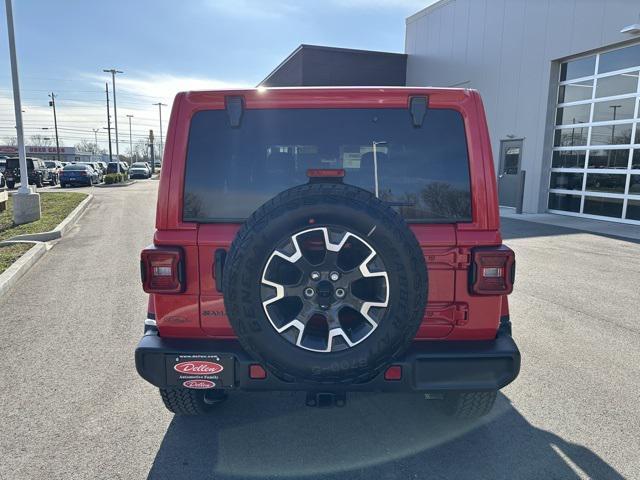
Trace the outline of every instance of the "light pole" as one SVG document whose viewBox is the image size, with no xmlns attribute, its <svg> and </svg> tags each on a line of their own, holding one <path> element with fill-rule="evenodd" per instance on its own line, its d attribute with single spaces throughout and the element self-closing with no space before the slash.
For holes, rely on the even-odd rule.
<svg viewBox="0 0 640 480">
<path fill-rule="evenodd" d="M 160 146 L 159 159 L 162 163 L 163 157 L 163 139 L 162 120 L 162 113 L 161 115 L 162 109 L 161 111 L 162 106 L 167 106 L 167 105 L 160 102 L 153 104 L 158 106 L 159 110 L 159 114 L 160 134 Z"/>
<path fill-rule="evenodd" d="M 97 134 L 100 130 L 101 129 L 92 129 L 92 130 L 94 134 L 96 149 L 96 154 L 97 154 L 99 149 L 98 145 Z"/>
<path fill-rule="evenodd" d="M 57 159 L 60 163 L 60 152 L 58 131 L 57 122 L 56 107 L 55 100 L 56 96 L 53 92 L 48 96 L 52 99 L 49 102 L 49 107 L 50 105 L 53 109 L 54 121 L 56 141 Z"/>
<path fill-rule="evenodd" d="M 110 116 L 109 105 L 109 98 L 108 83 L 105 81 L 106 100 L 107 116 L 107 125 L 106 129 L 108 130 L 108 135 L 109 157 L 109 162 L 112 163 L 113 161 L 112 153 L 111 130 Z M 116 162 L 116 173 L 119 173 L 119 162 Z"/>
<path fill-rule="evenodd" d="M 116 152 L 116 162 L 120 161 L 119 156 L 119 145 L 118 132 L 117 113 L 116 96 L 115 79 L 115 75 L 119 73 L 124 73 L 113 68 L 111 69 L 103 69 L 103 72 L 112 74 L 113 101 L 114 107 L 114 116 L 115 130 Z M 119 174 L 120 168 L 119 170 L 119 162 L 117 171 Z"/>
<path fill-rule="evenodd" d="M 375 193 L 375 197 L 378 198 L 379 196 L 379 187 L 378 176 L 377 153 L 377 145 L 387 145 L 388 141 L 372 141 L 374 166 L 374 173 Z"/>
<path fill-rule="evenodd" d="M 18 71 L 13 21 L 12 0 L 5 0 L 6 14 L 7 22 L 12 80 L 17 136 L 19 162 L 21 173 L 21 185 L 18 191 L 13 197 L 14 206 L 13 209 L 13 217 L 14 223 L 19 224 L 31 222 L 39 219 L 41 215 L 40 199 L 39 194 L 30 191 L 28 184 L 28 172 L 24 142 L 24 134 Z"/>
<path fill-rule="evenodd" d="M 132 131 L 131 124 L 131 120 L 134 116 L 129 114 L 127 116 L 129 120 L 129 127 L 130 147 L 130 162 L 129 162 L 131 165 L 133 158 L 132 139 Z"/>
<path fill-rule="evenodd" d="M 616 119 L 617 109 L 622 107 L 622 105 L 610 105 L 612 106 L 608 107 L 613 109 L 613 121 L 617 120 Z M 612 125 L 611 142 L 612 146 L 614 144 L 615 134 L 615 125 Z"/>
</svg>

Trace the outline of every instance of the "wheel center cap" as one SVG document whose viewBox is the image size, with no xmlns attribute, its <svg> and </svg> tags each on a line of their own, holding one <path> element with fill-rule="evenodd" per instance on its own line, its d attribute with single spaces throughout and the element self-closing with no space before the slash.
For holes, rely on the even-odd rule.
<svg viewBox="0 0 640 480">
<path fill-rule="evenodd" d="M 316 288 L 317 297 L 317 301 L 320 306 L 327 306 L 334 302 L 334 288 L 331 282 L 325 280 L 321 280 L 318 284 Z"/>
</svg>

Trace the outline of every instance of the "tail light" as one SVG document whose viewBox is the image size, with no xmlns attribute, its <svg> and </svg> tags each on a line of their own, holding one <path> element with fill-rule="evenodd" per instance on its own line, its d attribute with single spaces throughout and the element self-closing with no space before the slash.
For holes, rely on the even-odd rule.
<svg viewBox="0 0 640 480">
<path fill-rule="evenodd" d="M 182 249 L 175 247 L 157 247 L 153 246 L 146 249 L 141 252 L 141 277 L 144 291 L 148 293 L 181 293 L 185 288 L 183 254 Z"/>
<path fill-rule="evenodd" d="M 515 256 L 513 251 L 508 247 L 504 245 L 496 247 L 480 247 L 472 249 L 472 257 L 470 273 L 470 290 L 472 294 L 483 295 L 489 295 L 508 294 L 512 293 L 515 276 Z"/>
</svg>

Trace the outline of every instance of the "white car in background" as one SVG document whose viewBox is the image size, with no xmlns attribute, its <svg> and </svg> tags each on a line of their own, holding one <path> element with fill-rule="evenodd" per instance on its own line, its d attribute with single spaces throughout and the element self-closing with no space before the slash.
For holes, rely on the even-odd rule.
<svg viewBox="0 0 640 480">
<path fill-rule="evenodd" d="M 150 178 L 152 175 L 151 169 L 149 167 L 145 162 L 136 162 L 131 165 L 129 172 L 129 178 Z"/>
</svg>

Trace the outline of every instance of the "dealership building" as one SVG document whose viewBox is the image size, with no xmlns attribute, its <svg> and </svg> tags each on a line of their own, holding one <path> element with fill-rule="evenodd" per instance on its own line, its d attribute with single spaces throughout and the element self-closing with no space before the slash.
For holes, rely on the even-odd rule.
<svg viewBox="0 0 640 480">
<path fill-rule="evenodd" d="M 102 156 L 84 152 L 78 152 L 75 147 L 59 147 L 59 153 L 57 147 L 53 146 L 25 146 L 25 152 L 27 157 L 32 157 L 44 160 L 59 160 L 63 162 L 90 162 L 102 160 Z M 4 146 L 0 145 L 0 156 L 18 156 L 18 148 L 15 146 Z"/>
<path fill-rule="evenodd" d="M 589 0 L 438 0 L 406 19 L 405 50 L 404 54 L 301 45 L 261 82 L 263 86 L 393 85 L 477 88 L 483 97 L 490 130 L 501 205 L 532 213 L 547 212 L 640 224 L 640 2 L 636 0 L 597 1 Z"/>
</svg>

